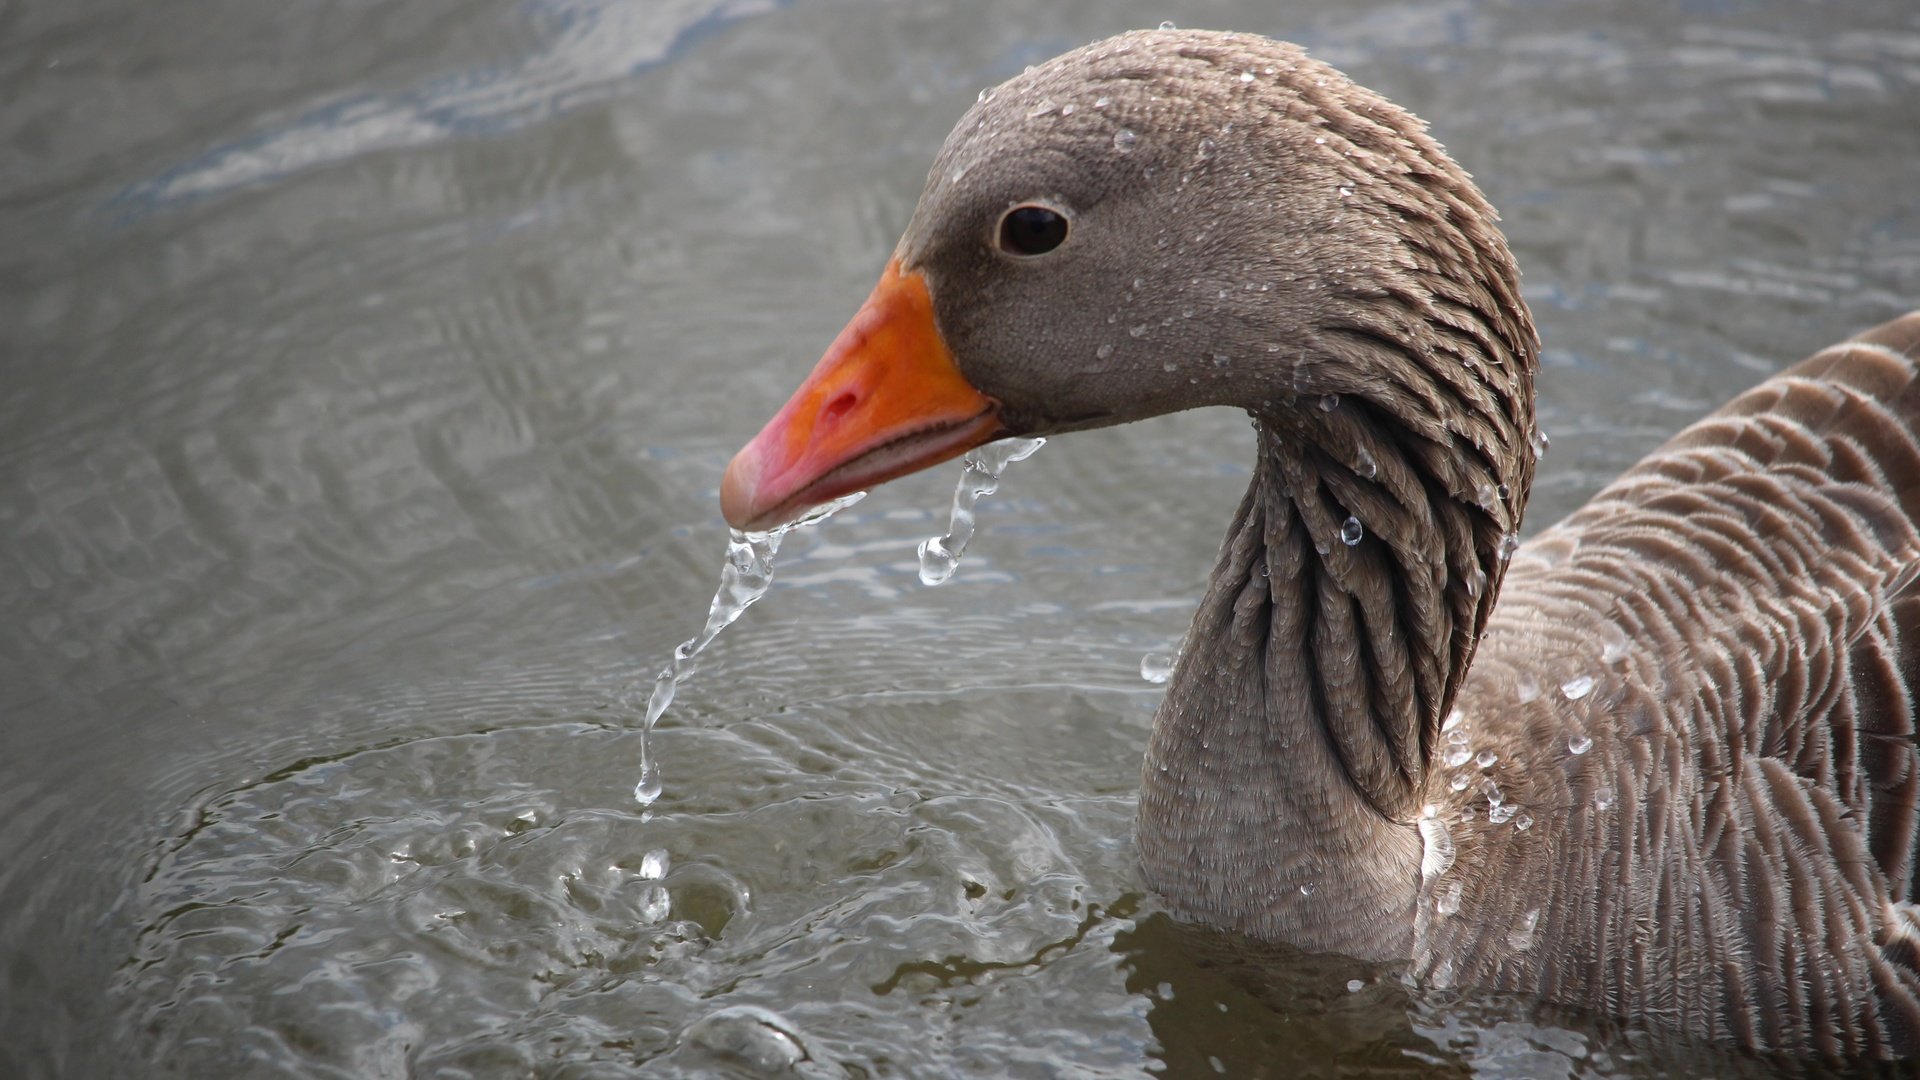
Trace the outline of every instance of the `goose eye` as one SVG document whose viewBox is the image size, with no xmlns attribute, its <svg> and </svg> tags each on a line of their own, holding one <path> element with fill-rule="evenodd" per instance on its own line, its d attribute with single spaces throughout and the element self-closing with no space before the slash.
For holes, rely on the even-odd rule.
<svg viewBox="0 0 1920 1080">
<path fill-rule="evenodd" d="M 1068 232 L 1068 222 L 1064 215 L 1048 207 L 1036 205 L 1022 205 L 1009 210 L 1001 219 L 998 238 L 998 247 L 1008 254 L 1024 257 L 1038 256 L 1054 250 L 1065 240 Z"/>
</svg>

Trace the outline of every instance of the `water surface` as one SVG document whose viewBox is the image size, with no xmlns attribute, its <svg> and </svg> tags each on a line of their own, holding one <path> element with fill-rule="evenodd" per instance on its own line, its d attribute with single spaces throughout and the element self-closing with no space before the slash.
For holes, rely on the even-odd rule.
<svg viewBox="0 0 1920 1080">
<path fill-rule="evenodd" d="M 1587 1076 L 1762 1072 L 1765 1064 L 1511 1001 L 1409 995 L 1386 971 L 1231 942 L 1170 922 L 1137 884 L 1129 836 L 1138 761 L 1159 688 L 1139 678 L 1141 656 L 1175 648 L 1252 457 L 1245 418 L 1205 413 L 1061 439 L 1008 474 L 951 583 L 922 588 L 915 545 L 945 529 L 953 469 L 899 482 L 785 545 L 774 591 L 709 652 L 654 736 L 667 784 L 649 818 L 634 802 L 639 718 L 631 694 L 699 624 L 725 542 L 716 493 L 724 461 L 784 399 L 873 283 L 948 127 L 981 88 L 1088 39 L 1164 20 L 1288 36 L 1422 114 L 1501 206 L 1547 345 L 1541 413 L 1551 437 L 1529 523 L 1551 522 L 1674 429 L 1791 359 L 1920 303 L 1920 11 L 1908 3 L 1451 2 L 909 5 L 868 0 L 427 0 L 401 5 L 37 3 L 0 8 L 0 822 L 0 1076 L 73 1076 L 876 1076 L 1415 1075 Z"/>
</svg>

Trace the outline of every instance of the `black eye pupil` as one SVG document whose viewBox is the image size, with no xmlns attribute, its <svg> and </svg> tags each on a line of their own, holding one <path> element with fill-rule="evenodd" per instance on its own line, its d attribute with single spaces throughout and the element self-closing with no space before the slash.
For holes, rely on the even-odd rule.
<svg viewBox="0 0 1920 1080">
<path fill-rule="evenodd" d="M 1044 254 L 1058 247 L 1066 237 L 1069 228 L 1065 217 L 1056 211 L 1042 206 L 1020 206 L 1009 211 L 1001 221 L 999 242 L 1001 249 L 1013 255 L 1030 256 Z"/>
</svg>

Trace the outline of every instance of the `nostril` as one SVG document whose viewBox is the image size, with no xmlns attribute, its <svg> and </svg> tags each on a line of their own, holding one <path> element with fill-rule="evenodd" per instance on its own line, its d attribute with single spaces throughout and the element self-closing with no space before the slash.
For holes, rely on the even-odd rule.
<svg viewBox="0 0 1920 1080">
<path fill-rule="evenodd" d="M 857 395 L 851 392 L 845 392 L 832 399 L 821 411 L 821 420 L 828 422 L 833 422 L 838 420 L 854 408 L 857 403 Z"/>
</svg>

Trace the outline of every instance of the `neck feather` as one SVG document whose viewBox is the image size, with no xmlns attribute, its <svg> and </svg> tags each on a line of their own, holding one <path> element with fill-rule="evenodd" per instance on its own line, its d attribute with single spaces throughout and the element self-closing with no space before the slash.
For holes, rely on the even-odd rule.
<svg viewBox="0 0 1920 1080">
<path fill-rule="evenodd" d="M 1139 831 L 1142 866 L 1154 887 L 1191 917 L 1312 948 L 1380 958 L 1408 955 L 1421 852 L 1416 820 L 1424 803 L 1439 733 L 1492 608 L 1532 471 L 1531 329 L 1522 306 L 1512 334 L 1479 320 L 1433 317 L 1375 299 L 1352 320 L 1324 330 L 1292 379 L 1297 394 L 1257 413 L 1260 456 L 1155 724 L 1144 769 Z"/>
</svg>

